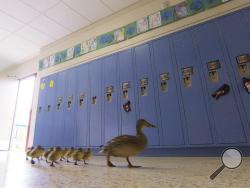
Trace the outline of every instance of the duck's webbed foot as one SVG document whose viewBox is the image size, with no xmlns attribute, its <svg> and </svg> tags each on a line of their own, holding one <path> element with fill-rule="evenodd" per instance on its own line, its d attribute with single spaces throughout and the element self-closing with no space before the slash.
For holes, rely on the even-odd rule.
<svg viewBox="0 0 250 188">
<path fill-rule="evenodd" d="M 126 157 L 126 159 L 128 163 L 128 168 L 140 168 L 142 166 L 136 166 L 132 165 L 130 161 L 129 162 L 129 157 Z"/>
<path fill-rule="evenodd" d="M 112 167 L 116 167 L 110 160 L 110 155 L 108 155 L 107 158 L 107 166 Z"/>
<path fill-rule="evenodd" d="M 87 165 L 88 164 L 84 159 L 84 164 Z"/>
<path fill-rule="evenodd" d="M 78 165 L 77 160 L 76 160 L 74 164 L 74 165 Z"/>
<path fill-rule="evenodd" d="M 51 162 L 51 166 L 50 164 L 51 167 L 55 167 L 54 162 Z"/>
</svg>

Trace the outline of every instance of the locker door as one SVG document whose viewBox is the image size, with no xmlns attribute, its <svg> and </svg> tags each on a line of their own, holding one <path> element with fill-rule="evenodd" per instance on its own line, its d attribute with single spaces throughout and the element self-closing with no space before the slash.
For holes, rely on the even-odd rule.
<svg viewBox="0 0 250 188">
<path fill-rule="evenodd" d="M 90 95 L 91 99 L 90 110 L 90 146 L 99 146 L 103 144 L 102 139 L 102 131 L 103 127 L 102 114 L 102 104 L 103 100 L 104 92 L 102 89 L 102 62 L 99 60 L 95 60 L 97 61 L 90 62 L 89 65 L 90 86 Z"/>
<path fill-rule="evenodd" d="M 104 117 L 104 141 L 106 142 L 113 138 L 114 137 L 118 136 L 119 126 L 119 111 L 120 113 L 118 106 L 118 89 L 117 84 L 118 80 L 117 67 L 117 56 L 116 54 L 114 55 L 108 56 L 102 59 L 103 67 L 103 90 L 102 90 L 105 96 L 104 103 L 103 113 Z"/>
<path fill-rule="evenodd" d="M 65 90 L 66 72 L 64 71 L 65 72 L 61 72 L 57 73 L 56 80 L 56 86 L 55 84 L 56 92 L 56 99 L 55 104 L 56 102 L 56 107 L 54 121 L 53 138 L 53 142 L 54 146 L 63 146 L 63 142 L 64 126 L 64 114 L 66 102 L 65 94 Z"/>
<path fill-rule="evenodd" d="M 134 71 L 133 60 L 132 51 L 133 50 L 129 49 L 118 53 L 119 84 L 118 88 L 119 90 L 120 105 L 119 110 L 121 113 L 121 134 L 126 134 L 133 135 L 137 132 L 136 131 L 137 111 L 136 106 L 135 89 L 136 85 L 134 81 Z M 126 111 L 123 109 L 123 105 L 128 104 L 128 101 L 130 101 L 130 110 L 132 111 Z"/>
<path fill-rule="evenodd" d="M 155 82 L 157 90 L 156 94 L 159 96 L 159 100 L 161 117 L 161 121 L 163 132 L 161 141 L 163 145 L 180 145 L 184 143 L 182 125 L 180 110 L 180 105 L 179 107 L 180 102 L 178 98 L 177 87 L 176 87 L 179 83 L 175 80 L 176 74 L 175 69 L 174 69 L 171 55 L 169 42 L 169 38 L 165 37 L 158 40 L 152 42 L 153 52 L 153 63 L 156 73 L 155 77 L 156 82 Z"/>
<path fill-rule="evenodd" d="M 75 120 L 76 106 L 76 92 L 77 82 L 76 77 L 77 73 L 76 68 L 74 68 L 66 71 L 66 84 L 65 99 L 66 101 L 64 118 L 65 118 L 64 126 L 64 130 L 63 141 L 65 147 L 70 147 L 75 146 L 76 128 Z"/>
<path fill-rule="evenodd" d="M 217 133 L 217 143 L 235 143 L 246 142 L 246 140 L 243 129 L 243 123 L 241 119 L 238 106 L 234 97 L 235 96 L 235 92 L 232 87 L 232 82 L 229 76 L 229 71 L 230 65 L 226 63 L 222 50 L 220 40 L 216 26 L 213 22 L 209 22 L 196 27 L 193 31 L 193 35 L 201 58 L 201 62 L 199 64 L 202 69 L 205 76 L 207 89 L 208 89 L 209 96 L 208 101 L 210 104 L 214 120 L 216 133 Z M 228 84 L 231 88 L 230 93 L 216 100 L 211 97 L 211 94 L 221 87 L 224 83 Z M 216 78 L 213 76 L 216 75 Z"/>
<path fill-rule="evenodd" d="M 47 97 L 45 109 L 46 108 L 45 114 L 46 112 L 45 119 L 46 117 L 45 123 L 46 121 L 46 127 L 44 130 L 44 146 L 49 147 L 53 146 L 53 135 L 54 137 L 52 130 L 53 132 L 54 121 L 55 107 L 56 107 L 55 103 L 56 93 L 55 85 L 56 75 L 54 74 L 47 77 L 47 90 L 46 88 L 47 94 L 46 93 Z"/>
<path fill-rule="evenodd" d="M 149 145 L 159 145 L 159 127 L 157 116 L 157 108 L 155 98 L 156 97 L 154 92 L 155 88 L 154 86 L 153 79 L 152 68 L 150 60 L 150 49 L 148 44 L 144 44 L 137 47 L 135 47 L 135 62 L 136 64 L 137 82 L 138 104 L 139 110 L 139 117 L 145 119 L 151 123 L 157 126 L 158 126 L 158 128 L 145 128 L 145 130 L 144 131 L 148 138 Z"/>
<path fill-rule="evenodd" d="M 39 96 L 37 108 L 36 123 L 35 129 L 34 140 L 33 144 L 34 146 L 39 145 L 41 145 L 42 139 L 42 132 L 44 124 L 43 121 L 44 121 L 44 117 L 46 100 L 46 93 L 45 88 L 47 87 L 46 84 L 46 78 L 41 78 L 39 92 Z"/>
<path fill-rule="evenodd" d="M 211 144 L 212 142 L 211 132 L 209 122 L 206 105 L 204 97 L 200 73 L 196 65 L 197 61 L 195 56 L 195 52 L 193 44 L 189 30 L 188 30 L 177 33 L 173 37 L 173 48 L 175 52 L 176 63 L 177 63 L 181 88 L 183 104 L 184 109 L 185 113 L 185 119 L 187 128 L 189 144 Z"/>
<path fill-rule="evenodd" d="M 76 126 L 77 126 L 76 130 L 76 146 L 80 147 L 89 145 L 89 115 L 88 117 L 89 109 L 90 98 L 89 95 L 89 79 L 88 64 L 83 64 L 77 68 L 77 100 L 76 104 L 77 106 L 77 113 L 76 111 L 77 116 L 76 121 L 77 121 Z"/>
<path fill-rule="evenodd" d="M 240 65 L 237 64 L 236 57 L 241 55 L 246 54 L 250 55 L 250 38 L 249 31 L 250 33 L 250 28 L 245 18 L 242 12 L 238 12 L 231 15 L 223 17 L 219 19 L 218 18 L 217 24 L 220 29 L 221 33 L 221 36 L 224 40 L 224 42 L 226 46 L 231 65 L 233 67 L 233 71 L 236 79 L 236 84 L 240 93 L 242 105 L 244 106 L 242 113 L 246 114 L 246 115 L 248 122 L 249 127 L 250 125 L 250 95 L 244 90 L 243 85 L 242 78 L 245 77 L 250 78 L 250 63 L 242 64 L 247 66 L 248 72 L 243 76 L 240 75 L 239 70 Z M 246 13 L 250 16 L 249 9 Z"/>
</svg>

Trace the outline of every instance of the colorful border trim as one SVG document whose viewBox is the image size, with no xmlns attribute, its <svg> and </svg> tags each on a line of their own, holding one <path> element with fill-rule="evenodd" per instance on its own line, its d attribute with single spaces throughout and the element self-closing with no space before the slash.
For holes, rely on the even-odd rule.
<svg viewBox="0 0 250 188">
<path fill-rule="evenodd" d="M 166 8 L 146 17 L 144 17 L 127 25 L 123 27 L 109 32 L 82 42 L 68 49 L 63 50 L 43 59 L 39 60 L 39 71 L 40 71 L 58 64 L 65 62 L 69 60 L 99 49 L 118 43 L 122 41 L 127 40 L 145 32 L 171 23 L 195 14 L 202 12 L 206 10 L 233 0 L 186 0 L 174 6 Z"/>
</svg>

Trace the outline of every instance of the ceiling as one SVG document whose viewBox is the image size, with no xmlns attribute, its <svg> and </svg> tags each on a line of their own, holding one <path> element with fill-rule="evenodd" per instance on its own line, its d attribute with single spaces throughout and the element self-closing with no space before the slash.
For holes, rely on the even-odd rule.
<svg viewBox="0 0 250 188">
<path fill-rule="evenodd" d="M 0 0 L 0 70 L 12 65 L 15 64 L 21 63 L 39 54 L 40 48 L 61 38 L 69 34 L 118 11 L 128 6 L 137 2 L 139 0 Z"/>
</svg>

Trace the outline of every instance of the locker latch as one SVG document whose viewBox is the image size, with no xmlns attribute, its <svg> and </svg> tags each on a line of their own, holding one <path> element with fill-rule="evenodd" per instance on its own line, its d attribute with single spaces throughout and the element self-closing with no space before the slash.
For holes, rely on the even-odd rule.
<svg viewBox="0 0 250 188">
<path fill-rule="evenodd" d="M 144 78 L 140 80 L 140 88 L 141 96 L 147 96 L 148 92 L 148 78 Z"/>
<path fill-rule="evenodd" d="M 51 110 L 51 105 L 48 105 L 47 107 L 47 111 L 50 112 Z"/>
<path fill-rule="evenodd" d="M 71 109 L 72 106 L 73 96 L 68 96 L 67 101 L 67 108 L 70 109 Z"/>
<path fill-rule="evenodd" d="M 193 67 L 185 67 L 187 68 L 182 68 L 183 81 L 184 87 L 188 88 L 192 86 L 192 79 L 193 71 Z"/>
<path fill-rule="evenodd" d="M 93 96 L 92 99 L 92 104 L 95 104 L 93 105 L 97 104 L 97 96 Z"/>
<path fill-rule="evenodd" d="M 208 62 L 207 65 L 209 77 L 210 81 L 215 83 L 218 82 L 219 82 L 219 78 L 218 69 L 222 68 L 221 67 L 220 61 L 219 60 L 215 60 L 215 61 Z"/>
<path fill-rule="evenodd" d="M 38 109 L 39 114 L 42 110 L 42 107 L 40 105 L 38 108 Z"/>
<path fill-rule="evenodd" d="M 168 87 L 169 73 L 162 73 L 164 74 L 160 74 L 160 87 L 161 91 L 166 92 L 168 91 Z"/>
<path fill-rule="evenodd" d="M 249 71 L 248 64 L 250 61 L 250 55 L 248 54 L 243 54 L 236 57 L 236 58 L 238 66 L 238 69 L 241 77 L 245 77 L 249 76 Z"/>
<path fill-rule="evenodd" d="M 83 107 L 84 103 L 85 94 L 84 93 L 80 93 L 79 98 L 79 106 L 82 107 Z"/>
<path fill-rule="evenodd" d="M 109 86 L 107 87 L 106 88 L 106 99 L 108 102 L 112 102 L 112 94 L 114 91 L 114 87 L 113 86 Z"/>
<path fill-rule="evenodd" d="M 57 97 L 57 108 L 56 106 L 57 110 L 60 110 L 62 102 L 62 97 Z"/>
<path fill-rule="evenodd" d="M 125 82 L 123 83 L 122 84 L 122 95 L 123 99 L 128 99 L 129 98 L 128 91 L 129 87 L 130 89 L 130 83 L 129 82 Z"/>
</svg>

